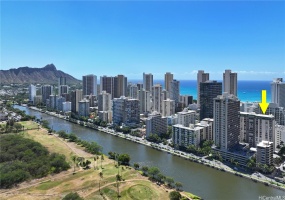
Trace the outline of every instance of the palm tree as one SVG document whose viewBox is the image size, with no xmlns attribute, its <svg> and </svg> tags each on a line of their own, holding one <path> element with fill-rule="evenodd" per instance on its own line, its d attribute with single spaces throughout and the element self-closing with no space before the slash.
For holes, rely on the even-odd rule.
<svg viewBox="0 0 285 200">
<path fill-rule="evenodd" d="M 95 165 L 96 167 L 96 157 L 92 158 L 94 159 L 94 171 L 96 169 Z"/>
<path fill-rule="evenodd" d="M 103 159 L 104 161 L 104 156 L 105 155 L 101 154 L 101 167 L 103 170 L 102 164 Z"/>
<path fill-rule="evenodd" d="M 116 175 L 117 189 L 117 196 L 120 197 L 119 186 L 119 181 L 121 180 L 121 176 L 118 174 Z"/>
<path fill-rule="evenodd" d="M 72 160 L 74 163 L 74 172 L 75 174 L 75 169 L 77 157 L 78 156 L 74 155 L 72 156 Z"/>
<path fill-rule="evenodd" d="M 103 177 L 103 172 L 101 172 L 103 171 L 99 172 L 100 179 L 99 180 L 99 191 L 101 195 L 101 187 L 100 189 L 101 180 Z"/>
</svg>

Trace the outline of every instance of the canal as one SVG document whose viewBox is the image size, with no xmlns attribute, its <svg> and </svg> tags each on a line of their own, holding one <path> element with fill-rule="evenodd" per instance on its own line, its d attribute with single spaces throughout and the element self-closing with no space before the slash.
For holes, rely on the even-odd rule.
<svg viewBox="0 0 285 200">
<path fill-rule="evenodd" d="M 285 192 L 259 183 L 224 172 L 222 172 L 206 166 L 185 160 L 182 158 L 139 144 L 102 132 L 83 127 L 49 115 L 20 106 L 15 106 L 15 107 L 26 111 L 26 114 L 33 115 L 48 121 L 55 131 L 63 130 L 69 133 L 74 133 L 83 140 L 90 141 L 95 141 L 103 147 L 103 153 L 107 154 L 110 150 L 119 153 L 128 153 L 131 157 L 131 163 L 137 162 L 141 166 L 155 166 L 159 168 L 164 175 L 173 177 L 175 181 L 183 182 L 183 189 L 202 197 L 203 199 L 232 200 L 236 199 L 239 200 L 257 200 L 262 196 L 272 197 L 281 196 L 285 197 Z"/>
</svg>

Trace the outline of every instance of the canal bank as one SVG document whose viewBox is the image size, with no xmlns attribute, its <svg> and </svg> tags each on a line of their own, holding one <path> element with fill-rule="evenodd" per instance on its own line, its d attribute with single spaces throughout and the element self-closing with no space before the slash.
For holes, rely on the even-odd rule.
<svg viewBox="0 0 285 200">
<path fill-rule="evenodd" d="M 183 183 L 183 188 L 207 199 L 256 199 L 260 196 L 269 196 L 284 195 L 284 191 L 279 190 L 271 187 L 268 187 L 260 183 L 256 183 L 251 180 L 243 179 L 240 177 L 193 162 L 190 162 L 186 159 L 182 157 L 177 157 L 162 151 L 160 151 L 144 145 L 139 145 L 122 138 L 107 134 L 70 123 L 64 120 L 60 119 L 23 107 L 19 107 L 20 109 L 25 110 L 27 114 L 34 115 L 39 118 L 41 118 L 48 120 L 55 130 L 66 130 L 68 133 L 73 132 L 82 139 L 89 141 L 97 141 L 104 149 L 104 153 L 108 153 L 110 151 L 114 151 L 120 153 L 130 153 L 133 162 L 138 162 L 142 166 L 146 165 L 149 166 L 156 166 L 160 168 L 162 172 L 168 176 L 172 176 L 174 179 Z"/>
</svg>

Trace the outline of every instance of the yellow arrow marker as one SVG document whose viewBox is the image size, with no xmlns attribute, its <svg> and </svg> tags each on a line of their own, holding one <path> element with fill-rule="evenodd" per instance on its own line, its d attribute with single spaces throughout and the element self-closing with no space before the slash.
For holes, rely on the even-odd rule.
<svg viewBox="0 0 285 200">
<path fill-rule="evenodd" d="M 265 114 L 267 109 L 269 105 L 269 103 L 266 103 L 266 90 L 262 90 L 262 101 L 263 102 L 259 103 L 261 109 L 263 113 L 264 114 Z"/>
</svg>

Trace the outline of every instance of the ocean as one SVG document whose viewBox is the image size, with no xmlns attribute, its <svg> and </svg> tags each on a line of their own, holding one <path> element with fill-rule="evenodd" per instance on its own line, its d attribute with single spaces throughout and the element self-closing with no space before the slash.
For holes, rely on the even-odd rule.
<svg viewBox="0 0 285 200">
<path fill-rule="evenodd" d="M 266 89 L 267 93 L 267 102 L 270 102 L 271 98 L 270 83 L 272 81 L 253 81 L 241 80 L 239 81 L 238 82 L 238 97 L 240 101 L 247 102 L 245 101 L 252 102 L 260 102 L 261 100 L 261 91 Z M 183 95 L 191 95 L 195 100 L 197 97 L 197 84 L 196 80 L 180 80 L 180 93 Z M 160 83 L 164 88 L 164 80 L 154 80 L 154 84 Z M 128 82 L 137 83 L 142 83 L 142 80 L 131 80 Z M 218 81 L 221 82 L 223 81 Z"/>
</svg>

